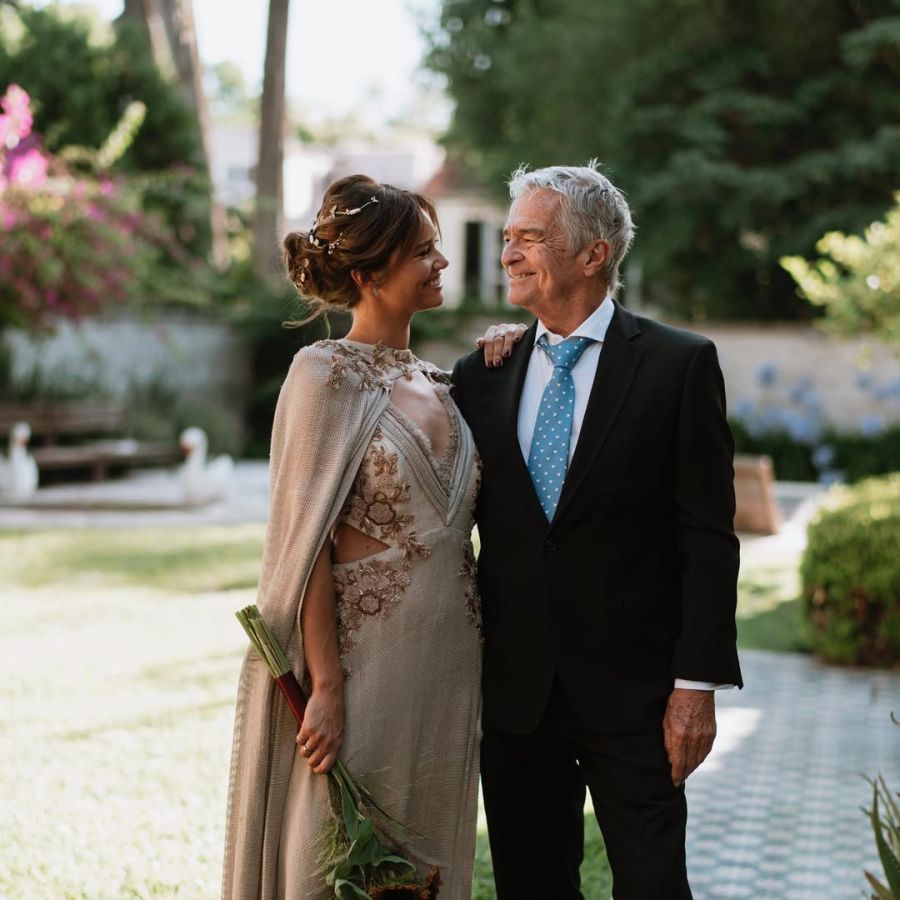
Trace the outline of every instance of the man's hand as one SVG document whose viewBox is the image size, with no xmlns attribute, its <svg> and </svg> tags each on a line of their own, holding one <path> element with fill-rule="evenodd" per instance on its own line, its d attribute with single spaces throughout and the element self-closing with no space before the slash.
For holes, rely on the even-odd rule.
<svg viewBox="0 0 900 900">
<path fill-rule="evenodd" d="M 675 688 L 670 695 L 663 723 L 665 748 L 671 765 L 672 782 L 679 787 L 704 760 L 711 750 L 716 734 L 715 703 L 715 691 Z"/>
<path fill-rule="evenodd" d="M 503 360 L 510 356 L 514 344 L 521 340 L 527 330 L 527 325 L 520 324 L 502 324 L 489 326 L 483 336 L 476 339 L 476 347 L 484 350 L 485 365 L 490 368 L 502 365 Z"/>
</svg>

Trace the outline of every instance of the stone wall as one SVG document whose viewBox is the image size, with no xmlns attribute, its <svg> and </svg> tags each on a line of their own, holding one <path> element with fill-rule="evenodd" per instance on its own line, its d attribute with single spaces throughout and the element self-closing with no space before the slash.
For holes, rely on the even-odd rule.
<svg viewBox="0 0 900 900">
<path fill-rule="evenodd" d="M 226 325 L 180 316 L 169 316 L 150 323 L 130 318 L 89 319 L 78 328 L 64 322 L 54 335 L 34 340 L 21 331 L 9 331 L 3 338 L 12 352 L 12 379 L 17 384 L 37 381 L 53 390 L 83 387 L 85 393 L 122 397 L 134 387 L 158 386 L 201 397 L 205 395 L 219 399 L 239 396 L 247 381 L 246 354 L 238 337 Z"/>
</svg>

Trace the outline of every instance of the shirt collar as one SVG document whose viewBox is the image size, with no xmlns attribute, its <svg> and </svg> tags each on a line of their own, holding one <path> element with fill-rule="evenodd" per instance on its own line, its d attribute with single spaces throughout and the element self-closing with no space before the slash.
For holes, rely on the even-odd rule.
<svg viewBox="0 0 900 900">
<path fill-rule="evenodd" d="M 585 337 L 602 344 L 615 310 L 614 304 L 611 297 L 607 296 L 597 309 L 568 336 L 571 337 Z M 542 334 L 547 334 L 547 343 L 554 344 L 561 342 L 563 338 L 549 331 L 539 319 L 535 336 L 535 346 Z"/>
</svg>

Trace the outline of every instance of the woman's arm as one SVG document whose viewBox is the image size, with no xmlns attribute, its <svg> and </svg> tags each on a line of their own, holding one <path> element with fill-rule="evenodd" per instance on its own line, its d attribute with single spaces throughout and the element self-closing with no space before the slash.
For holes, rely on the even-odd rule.
<svg viewBox="0 0 900 900">
<path fill-rule="evenodd" d="M 301 628 L 304 657 L 312 688 L 303 723 L 297 738 L 301 753 L 316 774 L 326 773 L 334 766 L 342 742 L 344 718 L 343 675 L 338 651 L 336 610 L 331 555 L 331 540 L 326 540 L 313 566 L 301 609 Z"/>
</svg>

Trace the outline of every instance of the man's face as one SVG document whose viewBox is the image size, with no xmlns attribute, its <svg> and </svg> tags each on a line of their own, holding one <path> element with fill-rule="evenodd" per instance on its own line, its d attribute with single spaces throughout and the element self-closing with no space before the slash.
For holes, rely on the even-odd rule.
<svg viewBox="0 0 900 900">
<path fill-rule="evenodd" d="M 513 203 L 504 230 L 505 247 L 500 258 L 509 278 L 508 299 L 512 305 L 524 307 L 537 315 L 562 308 L 577 286 L 583 284 L 585 276 L 584 268 L 577 252 L 570 249 L 561 221 L 560 211 L 561 199 L 558 193 L 548 190 L 535 190 L 525 194 Z"/>
</svg>

